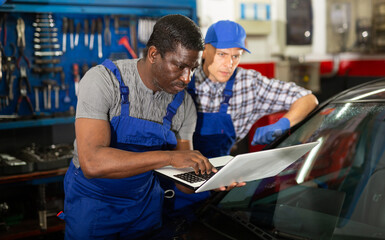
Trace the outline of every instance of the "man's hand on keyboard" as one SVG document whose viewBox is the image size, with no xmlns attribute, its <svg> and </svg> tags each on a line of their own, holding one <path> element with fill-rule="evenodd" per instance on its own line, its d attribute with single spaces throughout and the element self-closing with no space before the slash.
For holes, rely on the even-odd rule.
<svg viewBox="0 0 385 240">
<path fill-rule="evenodd" d="M 169 151 L 170 155 L 170 159 L 169 164 L 170 165 L 176 168 L 181 168 L 192 167 L 194 170 L 196 174 L 209 174 L 212 172 L 217 172 L 217 171 L 212 165 L 207 158 L 202 155 L 199 151 L 193 150 L 182 150 L 178 151 Z"/>
</svg>

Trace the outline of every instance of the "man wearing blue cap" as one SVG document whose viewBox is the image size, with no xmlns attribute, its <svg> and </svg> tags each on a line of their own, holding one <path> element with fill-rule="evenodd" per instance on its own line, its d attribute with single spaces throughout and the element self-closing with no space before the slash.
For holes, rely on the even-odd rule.
<svg viewBox="0 0 385 240">
<path fill-rule="evenodd" d="M 253 145 L 270 143 L 300 121 L 317 106 L 318 102 L 316 97 L 309 91 L 291 82 L 285 82 L 265 77 L 255 70 L 248 70 L 238 67 L 243 51 L 250 52 L 245 46 L 246 33 L 242 26 L 232 21 L 225 20 L 216 22 L 209 27 L 205 39 L 205 49 L 202 56 L 202 65 L 197 68 L 188 86 L 188 90 L 195 101 L 198 117 L 193 139 L 194 149 L 199 150 L 206 158 L 228 155 L 232 146 L 246 136 L 254 123 L 262 116 L 287 109 L 286 114 L 276 123 L 256 129 L 252 143 Z M 209 196 L 208 192 L 188 195 L 177 191 L 174 206 L 178 209 L 203 200 Z"/>
<path fill-rule="evenodd" d="M 292 82 L 285 82 L 265 77 L 255 70 L 248 70 L 238 67 L 243 51 L 250 52 L 245 46 L 246 33 L 242 26 L 233 21 L 223 20 L 210 25 L 205 38 L 205 49 L 202 56 L 203 63 L 196 71 L 188 87 L 193 96 L 197 107 L 198 115 L 197 125 L 194 137 L 194 147 L 207 157 L 214 157 L 229 154 L 234 143 L 244 138 L 257 120 L 263 116 L 280 111 L 286 110 L 287 112 L 278 122 L 264 127 L 257 128 L 252 141 L 253 145 L 270 143 L 304 118 L 318 105 L 318 100 L 310 91 L 299 86 Z"/>
</svg>

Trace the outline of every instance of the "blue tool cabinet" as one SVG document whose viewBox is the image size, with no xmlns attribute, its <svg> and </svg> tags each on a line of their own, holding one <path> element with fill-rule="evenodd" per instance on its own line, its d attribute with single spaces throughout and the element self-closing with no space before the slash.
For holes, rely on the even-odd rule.
<svg viewBox="0 0 385 240">
<path fill-rule="evenodd" d="M 32 142 L 44 145 L 67 143 L 72 144 L 75 137 L 74 132 L 74 123 L 77 99 L 76 94 L 76 78 L 74 68 L 77 64 L 80 79 L 83 74 L 83 67 L 89 68 L 102 62 L 106 58 L 115 59 L 135 57 L 124 45 L 119 45 L 119 41 L 127 36 L 131 46 L 139 57 L 145 46 L 143 28 L 150 28 L 157 18 L 169 14 L 182 14 L 197 22 L 196 7 L 196 0 L 108 0 L 41 0 L 37 1 L 27 0 L 8 0 L 0 2 L 0 13 L 1 21 L 0 41 L 3 48 L 2 55 L 2 77 L 0 83 L 0 153 L 16 149 Z M 46 171 L 25 173 L 18 175 L 0 176 L 0 208 L 4 202 L 13 202 L 13 209 L 16 203 L 22 204 L 23 213 L 11 224 L 4 231 L 1 227 L 4 221 L 0 213 L 0 239 L 19 239 L 63 230 L 64 224 L 51 214 L 47 213 L 50 204 L 55 205 L 47 200 L 62 202 L 61 182 L 67 168 L 61 168 Z M 51 17 L 57 29 L 57 41 L 51 44 L 60 44 L 60 48 L 48 51 L 63 51 L 63 19 L 72 19 L 75 33 L 77 24 L 81 24 L 81 29 L 78 36 L 78 45 L 72 49 L 69 30 L 66 35 L 66 52 L 59 56 L 43 57 L 34 56 L 37 52 L 35 39 L 38 32 L 34 24 L 41 18 L 47 19 Z M 20 95 L 19 82 L 21 75 L 20 70 L 17 66 L 17 60 L 20 54 L 17 44 L 18 34 L 17 27 L 20 17 L 25 23 L 25 45 L 24 54 L 30 62 L 30 68 L 24 58 L 20 58 L 20 66 L 26 68 L 27 77 L 31 86 L 31 91 L 27 93 L 33 107 L 32 114 L 25 99 L 20 103 L 18 113 L 14 112 Z M 99 57 L 98 46 L 98 37 L 94 35 L 94 45 L 92 50 L 85 44 L 84 23 L 88 20 L 90 29 L 92 20 L 101 19 L 103 26 L 101 35 L 102 41 L 102 57 Z M 13 76 L 12 89 L 13 99 L 5 103 L 5 96 L 10 96 L 9 85 L 6 80 L 5 57 L 11 57 L 14 53 L 14 59 L 8 59 L 15 64 L 10 76 Z M 103 31 L 108 28 L 111 36 L 111 45 L 106 46 Z M 42 65 L 35 62 L 40 59 L 51 60 L 56 62 Z M 38 217 L 42 210 L 47 211 L 44 219 Z M 41 72 L 47 69 L 57 70 L 57 72 Z M 52 88 L 50 92 L 46 91 L 48 82 Z M 26 201 L 31 195 L 37 199 L 32 200 Z M 50 97 L 50 107 L 47 106 L 48 96 Z M 109 21 L 107 26 L 105 20 L 106 16 Z M 57 92 L 53 89 L 54 85 L 58 88 Z M 37 99 L 39 103 L 36 109 Z M 39 47 L 45 44 L 41 43 Z"/>
</svg>

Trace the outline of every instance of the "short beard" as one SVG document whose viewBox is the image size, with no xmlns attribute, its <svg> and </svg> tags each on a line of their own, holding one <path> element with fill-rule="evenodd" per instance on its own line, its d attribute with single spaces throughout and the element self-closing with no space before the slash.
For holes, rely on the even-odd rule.
<svg viewBox="0 0 385 240">
<path fill-rule="evenodd" d="M 153 79 L 153 83 L 156 88 L 161 91 L 165 91 L 159 84 L 157 80 L 155 79 L 154 81 Z"/>
</svg>

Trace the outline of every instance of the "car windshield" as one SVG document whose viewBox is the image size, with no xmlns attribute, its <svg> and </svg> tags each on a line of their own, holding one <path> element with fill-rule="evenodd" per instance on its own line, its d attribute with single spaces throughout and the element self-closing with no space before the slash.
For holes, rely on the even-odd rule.
<svg viewBox="0 0 385 240">
<path fill-rule="evenodd" d="M 251 225 L 273 231 L 277 237 L 284 236 L 290 239 L 385 239 L 385 103 L 345 103 L 341 102 L 329 104 L 313 116 L 284 140 L 276 147 L 281 147 L 315 141 L 321 142 L 317 146 L 277 176 L 247 183 L 245 187 L 232 189 L 219 203 L 217 207 L 229 213 L 240 217 Z"/>
</svg>

